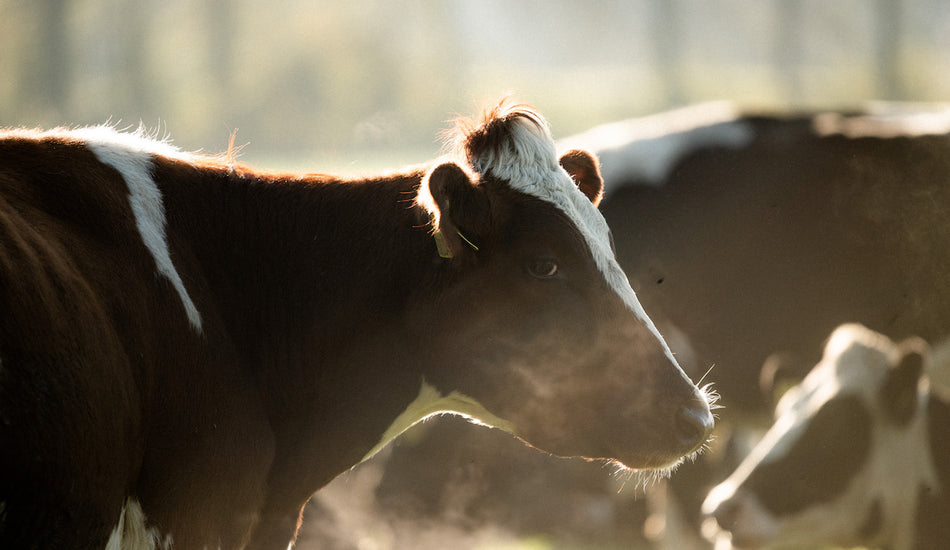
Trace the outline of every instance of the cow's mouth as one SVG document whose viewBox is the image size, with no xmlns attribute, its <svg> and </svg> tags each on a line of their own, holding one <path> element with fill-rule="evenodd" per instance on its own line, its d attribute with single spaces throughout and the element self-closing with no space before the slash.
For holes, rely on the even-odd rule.
<svg viewBox="0 0 950 550">
<path fill-rule="evenodd" d="M 700 389 L 692 400 L 678 409 L 673 420 L 670 432 L 667 436 L 668 447 L 661 451 L 643 452 L 615 446 L 611 450 L 611 462 L 630 470 L 653 473 L 647 475 L 667 475 L 685 462 L 693 461 L 707 449 L 711 439 L 714 426 L 714 416 L 712 411 L 720 407 L 717 404 L 719 397 L 708 385 Z"/>
</svg>

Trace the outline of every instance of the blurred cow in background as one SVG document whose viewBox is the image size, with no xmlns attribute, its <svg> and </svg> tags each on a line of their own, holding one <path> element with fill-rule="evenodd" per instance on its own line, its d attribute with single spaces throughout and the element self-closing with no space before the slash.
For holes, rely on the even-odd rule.
<svg viewBox="0 0 950 550">
<path fill-rule="evenodd" d="M 767 417 L 774 384 L 781 378 L 801 378 L 820 356 L 824 339 L 836 326 L 855 320 L 901 339 L 915 334 L 933 342 L 946 336 L 950 320 L 950 228 L 950 106 L 875 104 L 854 112 L 762 114 L 742 110 L 730 103 L 712 103 L 599 127 L 560 142 L 564 148 L 585 144 L 600 157 L 605 183 L 604 214 L 613 228 L 618 257 L 645 307 L 651 311 L 685 368 L 697 377 L 713 366 L 708 376 L 722 395 L 719 453 L 683 467 L 658 493 L 668 490 L 660 516 L 665 538 L 699 542 L 700 504 L 709 488 L 728 474 L 744 453 Z M 686 523 L 686 533 L 673 534 L 679 521 Z"/>
<path fill-rule="evenodd" d="M 741 111 L 730 104 L 716 103 L 598 128 L 560 143 L 563 148 L 586 143 L 601 159 L 606 194 L 602 209 L 612 228 L 619 258 L 646 309 L 670 322 L 683 338 L 671 338 L 669 325 L 664 331 L 673 343 L 689 344 L 675 352 L 695 356 L 691 367 L 699 376 L 715 364 L 710 376 L 723 396 L 723 418 L 766 411 L 772 405 L 761 398 L 759 370 L 770 357 L 798 367 L 800 376 L 819 358 L 825 337 L 838 325 L 855 320 L 898 337 L 917 335 L 932 341 L 944 337 L 950 318 L 950 232 L 950 109 L 873 106 L 862 113 L 759 115 Z"/>
<path fill-rule="evenodd" d="M 950 537 L 950 396 L 932 389 L 926 368 L 927 344 L 916 338 L 898 344 L 860 325 L 850 324 L 836 329 L 826 346 L 823 358 L 800 384 L 788 391 L 777 405 L 775 422 L 759 444 L 728 479 L 713 489 L 703 506 L 710 518 L 709 535 L 719 540 L 717 547 L 757 548 L 765 545 L 812 544 L 862 545 L 900 550 L 946 548 Z"/>
</svg>

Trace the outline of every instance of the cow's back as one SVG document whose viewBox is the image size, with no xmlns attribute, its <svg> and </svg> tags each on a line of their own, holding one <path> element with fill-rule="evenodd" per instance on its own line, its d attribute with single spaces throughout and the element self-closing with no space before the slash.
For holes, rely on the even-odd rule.
<svg viewBox="0 0 950 550">
<path fill-rule="evenodd" d="M 108 144 L 100 151 L 61 135 L 31 139 L 0 139 L 0 450 L 0 547 L 59 546 L 61 541 L 43 539 L 46 533 L 74 532 L 76 540 L 97 541 L 91 546 L 102 548 L 117 524 L 103 524 L 102 518 L 118 518 L 128 498 L 148 504 L 149 517 L 201 536 L 219 532 L 230 546 L 247 535 L 248 517 L 240 508 L 260 505 L 263 480 L 246 474 L 249 467 L 265 474 L 271 457 L 267 423 L 251 378 L 240 367 L 241 362 L 206 297 L 201 273 L 191 269 L 189 250 L 181 235 L 156 235 L 147 218 L 163 207 L 159 182 L 153 181 L 154 163 L 174 161 Z M 146 185 L 158 200 L 136 206 L 132 186 Z M 193 297 L 203 305 L 204 322 L 196 327 L 187 311 Z M 177 503 L 163 501 L 161 495 L 174 486 L 183 499 Z M 210 491 L 209 485 L 223 480 L 231 491 Z M 180 261 L 162 270 L 162 256 Z M 186 280 L 191 293 L 176 285 L 174 279 Z M 119 157 L 118 166 L 108 163 L 110 151 Z M 144 181 L 130 181 L 138 170 Z M 123 174 L 123 162 L 132 167 Z"/>
<path fill-rule="evenodd" d="M 17 526 L 17 534 L 0 525 L 0 540 L 16 544 L 6 536 L 29 536 L 35 541 L 59 522 L 71 523 L 78 531 L 77 541 L 87 538 L 82 529 L 101 539 L 112 527 L 72 516 L 85 510 L 91 518 L 101 517 L 107 508 L 117 517 L 125 491 L 134 476 L 141 404 L 135 385 L 136 365 L 117 329 L 119 323 L 135 324 L 132 302 L 145 299 L 141 287 L 146 267 L 132 242 L 132 219 L 122 192 L 123 182 L 94 159 L 93 155 L 62 143 L 0 140 L 0 449 L 0 501 L 4 502 L 3 524 Z M 48 510 L 42 516 L 30 507 Z M 42 521 L 44 525 L 29 525 L 29 521 Z"/>
</svg>

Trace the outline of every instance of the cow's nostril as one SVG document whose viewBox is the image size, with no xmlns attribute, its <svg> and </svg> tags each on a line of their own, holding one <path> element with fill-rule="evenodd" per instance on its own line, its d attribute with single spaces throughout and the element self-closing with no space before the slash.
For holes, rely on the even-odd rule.
<svg viewBox="0 0 950 550">
<path fill-rule="evenodd" d="M 697 403 L 682 407 L 677 413 L 675 420 L 676 437 L 683 446 L 695 450 L 702 446 L 711 434 L 713 427 L 713 419 L 708 407 Z"/>
</svg>

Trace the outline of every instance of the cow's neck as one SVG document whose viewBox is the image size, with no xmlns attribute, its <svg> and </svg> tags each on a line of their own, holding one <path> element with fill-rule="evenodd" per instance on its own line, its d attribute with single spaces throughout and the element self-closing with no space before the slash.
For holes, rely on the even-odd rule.
<svg viewBox="0 0 950 550">
<path fill-rule="evenodd" d="M 288 460 L 306 457 L 332 445 L 334 451 L 319 458 L 339 457 L 338 471 L 358 462 L 402 409 L 418 394 L 423 368 L 415 356 L 402 318 L 408 303 L 433 285 L 445 266 L 430 235 L 427 214 L 413 203 L 423 172 L 415 171 L 406 174 L 356 182 L 317 177 L 304 181 L 254 177 L 250 175 L 218 173 L 197 185 L 181 186 L 177 191 L 191 196 L 177 205 L 177 217 L 170 216 L 170 226 L 177 220 L 190 231 L 189 241 L 231 338 L 265 393 L 265 403 L 283 433 L 277 434 L 279 451 Z M 202 219 L 203 212 L 214 212 L 211 219 Z M 313 479 L 312 484 L 324 484 L 327 479 Z M 196 212 L 186 212 L 190 205 L 197 205 Z"/>
</svg>

